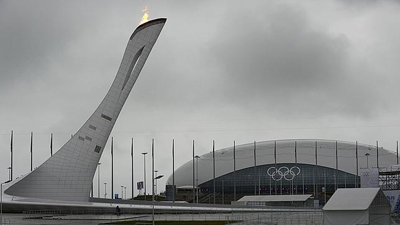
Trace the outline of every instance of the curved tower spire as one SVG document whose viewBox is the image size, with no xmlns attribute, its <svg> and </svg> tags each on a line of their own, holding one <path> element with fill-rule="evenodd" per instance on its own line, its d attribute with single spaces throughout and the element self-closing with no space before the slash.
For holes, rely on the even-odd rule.
<svg viewBox="0 0 400 225">
<path fill-rule="evenodd" d="M 57 200 L 70 201 L 88 201 L 91 188 L 92 181 L 100 158 L 113 127 L 128 96 L 140 73 L 167 19 L 162 18 L 153 20 L 138 26 L 129 39 L 122 61 L 116 76 L 107 94 L 96 110 L 72 138 L 57 152 L 40 166 L 29 174 L 17 181 L 5 191 L 6 194 L 16 196 Z"/>
</svg>

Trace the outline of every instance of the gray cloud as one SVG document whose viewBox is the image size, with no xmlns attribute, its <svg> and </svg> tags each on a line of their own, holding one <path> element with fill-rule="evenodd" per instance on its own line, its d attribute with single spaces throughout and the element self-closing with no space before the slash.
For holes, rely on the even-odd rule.
<svg viewBox="0 0 400 225">
<path fill-rule="evenodd" d="M 0 127 L 1 165 L 8 165 L 9 132 L 12 128 L 16 131 L 17 174 L 27 173 L 29 131 L 35 131 L 36 164 L 40 164 L 48 157 L 50 132 L 55 133 L 55 144 L 59 147 L 77 130 L 98 105 L 108 89 L 117 70 L 128 38 L 140 19 L 144 5 L 149 5 L 150 18 L 167 17 L 168 21 L 142 72 L 122 112 L 112 135 L 116 138 L 117 159 L 119 163 L 116 186 L 127 185 L 123 170 L 130 167 L 128 157 L 131 137 L 135 138 L 137 180 L 141 179 L 142 163 L 140 152 L 149 151 L 151 138 L 156 139 L 158 169 L 168 175 L 171 168 L 169 161 L 172 137 L 177 141 L 177 166 L 189 160 L 190 156 L 185 152 L 191 149 L 191 140 L 196 139 L 196 155 L 210 151 L 213 138 L 217 141 L 217 148 L 229 146 L 236 140 L 238 144 L 260 140 L 295 138 L 323 138 L 365 142 L 372 145 L 377 138 L 391 150 L 400 126 L 398 99 L 400 29 L 400 5 L 392 1 L 351 1 L 298 2 L 286 1 L 175 1 L 120 1 L 116 2 L 104 1 L 0 1 Z M 109 145 L 102 158 L 102 171 L 109 171 Z M 109 173 L 103 172 L 104 182 L 109 182 Z M 5 178 L 7 174 L 0 169 L 0 177 Z"/>
<path fill-rule="evenodd" d="M 349 53 L 349 43 L 345 35 L 332 35 L 322 30 L 316 30 L 309 23 L 306 11 L 290 5 L 269 5 L 271 13 L 260 16 L 256 21 L 251 22 L 251 13 L 224 21 L 219 25 L 224 28 L 217 34 L 210 51 L 216 62 L 215 64 L 221 66 L 228 84 L 223 88 L 227 101 L 234 102 L 238 105 L 246 105 L 251 108 L 279 114 L 304 114 L 320 116 L 324 114 L 356 114 L 369 115 L 374 108 L 369 107 L 365 99 L 366 95 L 370 97 L 369 101 L 376 98 L 375 90 L 369 90 L 357 87 L 366 85 L 369 81 L 352 80 L 352 73 L 360 73 L 363 68 L 354 68 Z M 233 34 L 234 38 L 230 35 L 224 35 L 224 33 Z"/>
</svg>

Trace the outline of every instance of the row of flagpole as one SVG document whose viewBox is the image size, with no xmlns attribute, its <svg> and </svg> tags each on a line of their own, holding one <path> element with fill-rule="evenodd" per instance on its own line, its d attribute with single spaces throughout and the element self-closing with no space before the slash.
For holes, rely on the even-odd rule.
<svg viewBox="0 0 400 225">
<path fill-rule="evenodd" d="M 195 143 L 193 139 L 192 143 L 193 177 L 193 203 L 196 198 L 196 193 L 198 196 L 198 185 L 195 180 L 195 158 L 199 158 L 199 156 L 195 156 Z M 174 202 L 176 197 L 175 178 L 175 142 L 173 138 L 172 143 L 172 169 L 173 193 L 173 200 Z M 114 198 L 114 167 L 113 163 L 114 151 L 114 140 L 112 136 L 111 141 L 111 198 Z M 213 139 L 212 146 L 213 172 L 213 201 L 215 204 L 216 191 L 215 150 L 215 142 Z M 134 196 L 134 140 L 132 137 L 131 150 L 131 173 L 132 199 Z M 233 158 L 234 200 L 236 200 L 236 143 L 234 140 L 233 145 Z M 13 160 L 13 140 L 14 133 L 12 129 L 11 134 L 11 141 L 10 148 L 11 152 L 10 173 L 10 180 L 13 180 L 14 169 Z M 337 173 L 339 169 L 338 166 L 338 144 L 336 140 L 335 147 L 336 152 L 335 157 L 335 189 L 338 189 Z M 33 131 L 30 134 L 30 164 L 31 172 L 33 169 Z M 356 140 L 355 145 L 356 167 L 356 175 L 359 176 L 358 147 L 358 143 Z M 257 142 L 254 142 L 253 154 L 254 160 L 254 170 L 257 174 L 257 158 L 256 154 Z M 315 169 L 318 165 L 317 141 L 315 141 Z M 377 140 L 376 143 L 377 161 L 376 164 L 379 169 L 379 143 Z M 53 133 L 51 133 L 50 146 L 50 155 L 53 156 Z M 274 143 L 274 157 L 275 169 L 277 164 L 276 145 L 276 140 Z M 396 162 L 399 163 L 398 140 L 396 143 Z M 315 173 L 313 177 L 314 195 L 318 194 L 316 188 Z M 295 162 L 297 165 L 297 143 L 296 140 L 294 149 L 295 155 Z M 254 185 L 254 194 L 257 195 L 257 183 L 255 178 Z M 145 191 L 144 193 L 146 196 L 146 174 L 144 174 Z M 154 138 L 152 141 L 152 151 L 154 151 Z M 277 194 L 276 182 L 275 184 L 275 194 Z M 358 185 L 358 181 L 356 179 L 356 185 Z M 154 158 L 154 154 L 152 154 L 152 158 Z M 145 156 L 146 153 L 141 153 Z M 144 157 L 144 163 L 146 162 Z M 99 198 L 100 194 L 98 194 Z"/>
<path fill-rule="evenodd" d="M 14 133 L 12 129 L 11 133 L 10 150 L 11 154 L 10 159 L 10 179 L 12 182 L 13 178 L 13 160 L 14 162 L 13 155 L 13 151 Z M 30 134 L 30 170 L 33 171 L 33 133 L 32 131 Z M 50 144 L 50 156 L 54 155 L 53 154 L 53 133 L 51 133 Z"/>
<path fill-rule="evenodd" d="M 196 198 L 198 203 L 198 183 L 195 182 L 195 170 L 195 163 L 199 163 L 194 159 L 199 157 L 195 156 L 194 139 L 192 143 L 192 147 L 193 155 L 192 153 L 193 173 L 192 177 L 193 179 L 193 201 L 194 203 Z M 318 197 L 318 185 L 316 181 L 316 177 L 318 162 L 318 141 L 315 141 L 315 162 L 313 180 L 313 195 Z M 212 143 L 213 177 L 213 203 L 216 204 L 216 178 L 215 171 L 216 167 L 215 162 L 215 143 L 214 139 Z M 233 183 L 234 201 L 236 201 L 236 143 L 234 140 L 233 145 Z M 335 181 L 334 179 L 335 191 L 338 187 L 338 173 L 339 169 L 338 148 L 338 143 L 336 140 L 335 145 Z M 354 187 L 359 187 L 359 162 L 358 145 L 358 141 L 355 142 L 356 176 L 355 183 Z M 257 142 L 254 142 L 253 146 L 254 168 L 254 173 L 257 173 Z M 277 141 L 274 141 L 274 161 L 275 169 L 277 166 Z M 379 143 L 377 140 L 376 142 L 377 168 L 379 168 Z M 399 164 L 399 160 L 398 141 L 396 141 L 396 163 Z M 294 142 L 295 163 L 297 166 L 297 141 Z M 254 195 L 258 194 L 257 193 L 257 183 L 255 178 L 254 181 Z M 174 188 L 173 195 L 174 195 L 173 200 L 175 200 L 175 183 L 173 178 L 173 188 Z M 277 185 L 275 181 L 275 186 L 274 190 L 276 196 L 277 192 Z M 258 189 L 258 193 L 260 196 L 260 183 Z M 173 161 L 174 159 L 174 149 L 172 153 Z M 173 176 L 174 178 L 174 166 L 173 168 Z M 296 185 L 296 195 L 297 193 L 297 183 Z M 304 186 L 303 188 L 303 195 L 304 193 Z M 368 155 L 366 155 L 368 160 Z M 258 173 L 260 173 L 259 169 Z"/>
</svg>

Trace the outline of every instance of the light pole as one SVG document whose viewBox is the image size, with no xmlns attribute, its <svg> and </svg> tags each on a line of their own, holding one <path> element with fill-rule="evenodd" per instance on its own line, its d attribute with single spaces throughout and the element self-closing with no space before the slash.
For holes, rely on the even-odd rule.
<svg viewBox="0 0 400 225">
<path fill-rule="evenodd" d="M 134 197 L 134 148 L 133 150 L 134 146 L 134 140 L 132 137 L 131 150 L 131 183 L 132 181 L 131 186 L 131 191 L 132 193 L 131 192 L 132 200 Z"/>
<path fill-rule="evenodd" d="M 174 158 L 175 152 L 174 144 L 174 140 L 173 138 L 172 145 L 172 178 L 173 186 L 172 184 L 173 188 L 173 196 L 172 201 L 173 199 L 173 203 L 175 203 L 175 196 L 176 192 L 175 185 L 175 175 L 174 171 L 175 165 L 175 158 L 174 160 L 175 156 Z"/>
<path fill-rule="evenodd" d="M 152 198 L 152 223 L 153 225 L 155 224 L 154 215 L 154 187 L 153 185 Z M 154 181 L 158 181 L 157 180 L 162 178 L 164 175 L 160 175 L 156 177 L 154 177 L 154 174 L 153 172 L 153 176 L 154 178 L 152 183 L 153 183 L 154 186 Z"/>
<path fill-rule="evenodd" d="M 112 136 L 111 145 L 111 199 L 114 199 L 114 170 L 113 172 L 114 165 L 113 167 L 114 163 L 113 165 L 114 160 L 112 159 L 114 159 L 113 156 L 114 153 L 112 152 L 114 151 L 113 148 L 114 144 L 113 146 L 113 138 Z"/>
<path fill-rule="evenodd" d="M 368 157 L 371 155 L 368 153 L 365 154 L 366 158 L 367 168 L 369 168 L 368 163 Z"/>
<path fill-rule="evenodd" d="M 13 178 L 13 130 L 11 131 L 11 135 L 10 150 L 11 156 L 10 160 L 11 158 L 10 167 L 11 168 L 10 171 L 11 173 L 9 181 L 10 179 L 12 182 Z"/>
<path fill-rule="evenodd" d="M 256 154 L 256 143 L 254 140 L 253 148 L 254 166 L 254 173 L 256 176 L 257 172 L 257 164 L 256 157 L 257 159 Z M 257 182 L 255 178 L 254 181 L 254 197 L 257 193 Z"/>
<path fill-rule="evenodd" d="M 213 160 L 213 204 L 216 204 L 216 186 L 215 173 L 216 175 L 215 168 L 215 141 L 213 140 L 212 158 Z"/>
<path fill-rule="evenodd" d="M 9 171 L 9 180 L 11 181 L 12 180 L 11 177 L 11 169 L 13 168 L 9 167 L 7 168 Z"/>
<path fill-rule="evenodd" d="M 11 182 L 11 180 L 8 180 L 8 181 L 1 183 L 0 186 L 1 186 L 0 191 L 1 195 L 0 200 L 0 224 L 3 224 L 2 211 L 2 202 L 3 204 L 2 197 L 3 192 L 2 188 L 3 184 L 5 184 Z"/>
<path fill-rule="evenodd" d="M 31 162 L 31 171 L 33 171 L 33 132 L 31 132 L 30 147 Z"/>
<path fill-rule="evenodd" d="M 195 203 L 195 196 L 196 192 L 195 187 L 196 189 L 195 180 L 195 155 L 194 140 L 193 140 L 192 157 L 192 202 Z"/>
<path fill-rule="evenodd" d="M 98 163 L 98 198 L 100 198 L 100 167 L 101 163 Z"/>
<path fill-rule="evenodd" d="M 157 180 L 162 178 L 163 176 L 164 178 L 164 175 L 161 175 L 157 176 L 153 179 L 157 182 Z"/>
<path fill-rule="evenodd" d="M 124 197 L 123 198 L 124 195 L 123 194 L 124 186 L 121 186 L 121 197 L 119 198 L 123 199 Z"/>
<path fill-rule="evenodd" d="M 155 211 L 154 206 L 154 179 L 155 181 L 154 172 L 154 137 L 152 140 L 151 150 L 152 164 L 152 223 L 153 225 L 155 224 L 154 219 L 154 209 Z"/>
<path fill-rule="evenodd" d="M 144 183 L 144 200 L 146 200 L 146 156 L 145 158 L 146 154 L 149 154 L 146 152 L 141 153 L 143 154 L 144 158 L 144 179 L 143 177 Z"/>
<path fill-rule="evenodd" d="M 234 201 L 236 201 L 236 150 L 235 152 L 236 145 L 234 140 L 233 153 L 233 170 L 234 170 L 233 175 L 234 191 L 233 189 L 234 193 Z"/>
<path fill-rule="evenodd" d="M 51 133 L 50 147 L 50 151 L 52 157 L 53 154 L 53 133 Z"/>
<path fill-rule="evenodd" d="M 106 185 L 108 184 L 106 182 L 104 183 L 105 187 L 105 191 L 104 198 L 106 198 L 107 194 Z"/>
<path fill-rule="evenodd" d="M 201 157 L 197 155 L 195 156 L 196 162 L 196 202 L 198 205 L 199 194 L 198 179 L 198 159 Z"/>
<path fill-rule="evenodd" d="M 154 181 L 156 181 L 155 186 L 155 196 L 158 196 L 157 195 L 157 188 L 158 186 L 157 187 L 157 183 L 158 185 L 157 180 Z M 153 171 L 155 172 L 155 175 L 157 178 L 158 170 Z M 158 197 L 156 197 L 156 198 L 157 198 Z"/>
</svg>

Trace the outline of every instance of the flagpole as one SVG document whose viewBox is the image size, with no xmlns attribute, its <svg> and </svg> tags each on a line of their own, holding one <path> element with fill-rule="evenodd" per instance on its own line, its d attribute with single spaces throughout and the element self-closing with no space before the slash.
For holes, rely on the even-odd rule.
<svg viewBox="0 0 400 225">
<path fill-rule="evenodd" d="M 192 170 L 193 174 L 192 172 L 193 184 L 193 203 L 195 203 L 195 152 L 194 141 L 193 139 L 192 150 L 192 168 L 193 166 Z"/>
<path fill-rule="evenodd" d="M 355 188 L 358 188 L 358 181 L 359 173 L 359 169 L 358 162 L 359 164 L 358 159 L 358 143 L 356 140 L 356 181 Z"/>
<path fill-rule="evenodd" d="M 253 144 L 253 148 L 254 154 L 253 152 L 254 162 L 254 175 L 255 177 L 257 173 L 256 170 L 257 172 L 256 163 L 256 143 L 254 140 Z M 254 179 L 254 195 L 257 195 L 257 186 L 256 179 Z"/>
<path fill-rule="evenodd" d="M 338 144 L 336 140 L 335 145 L 335 149 L 336 153 L 335 158 L 336 158 L 335 162 L 336 160 L 335 176 L 335 191 L 337 190 L 338 186 L 338 178 L 337 180 L 338 172 Z"/>
<path fill-rule="evenodd" d="M 176 193 L 175 184 L 175 176 L 174 169 L 175 165 L 174 150 L 175 152 L 174 145 L 174 140 L 173 138 L 172 147 L 172 168 L 173 172 L 172 170 L 173 186 L 173 204 L 175 201 L 175 191 Z"/>
<path fill-rule="evenodd" d="M 277 144 L 275 140 L 274 142 L 274 158 L 275 172 L 277 171 Z M 275 195 L 277 195 L 277 189 L 276 180 L 274 180 L 274 183 Z"/>
<path fill-rule="evenodd" d="M 294 142 L 295 147 L 294 145 L 295 157 L 295 166 L 298 167 L 297 164 L 297 141 Z M 295 186 L 296 190 L 296 196 L 297 194 L 297 175 L 295 178 L 296 188 Z"/>
<path fill-rule="evenodd" d="M 378 141 L 376 141 L 376 145 L 377 159 L 377 167 L 379 171 L 379 157 L 378 146 L 378 144 L 379 146 Z"/>
<path fill-rule="evenodd" d="M 52 157 L 53 154 L 53 133 L 51 133 L 50 147 L 50 151 Z"/>
<path fill-rule="evenodd" d="M 396 157 L 397 155 L 396 160 L 398 166 L 399 163 L 399 153 L 398 149 L 399 151 L 398 146 L 398 140 L 396 143 L 396 150 L 397 154 Z"/>
<path fill-rule="evenodd" d="M 11 142 L 10 146 L 11 156 L 11 167 L 10 165 L 11 169 L 11 182 L 13 179 L 13 168 L 14 170 L 13 165 L 13 129 L 11 132 Z"/>
<path fill-rule="evenodd" d="M 315 196 L 318 200 L 318 184 L 317 177 L 316 179 L 318 173 L 317 169 L 318 165 L 318 143 L 319 142 L 315 141 L 315 166 L 314 181 L 315 187 L 314 185 L 315 191 Z"/>
<path fill-rule="evenodd" d="M 134 197 L 134 140 L 132 137 L 131 150 L 131 163 L 132 175 L 131 173 L 132 177 L 132 200 Z"/>
<path fill-rule="evenodd" d="M 154 174 L 154 137 L 152 140 L 152 223 L 153 225 L 155 224 L 154 215 L 155 208 L 154 205 L 154 194 L 155 196 L 154 189 L 154 183 L 155 179 Z"/>
<path fill-rule="evenodd" d="M 235 142 L 234 140 L 233 153 L 233 163 L 234 161 L 233 166 L 234 172 L 233 176 L 234 174 L 233 180 L 234 178 L 234 201 L 236 201 L 236 159 Z"/>
<path fill-rule="evenodd" d="M 216 185 L 215 174 L 216 176 L 215 167 L 215 142 L 213 139 L 213 204 L 216 204 Z"/>
<path fill-rule="evenodd" d="M 113 165 L 113 138 L 112 136 L 111 149 L 111 199 L 114 199 L 114 180 Z"/>
<path fill-rule="evenodd" d="M 31 139 L 30 146 L 31 160 L 31 171 L 33 171 L 33 132 L 31 132 Z"/>
</svg>

